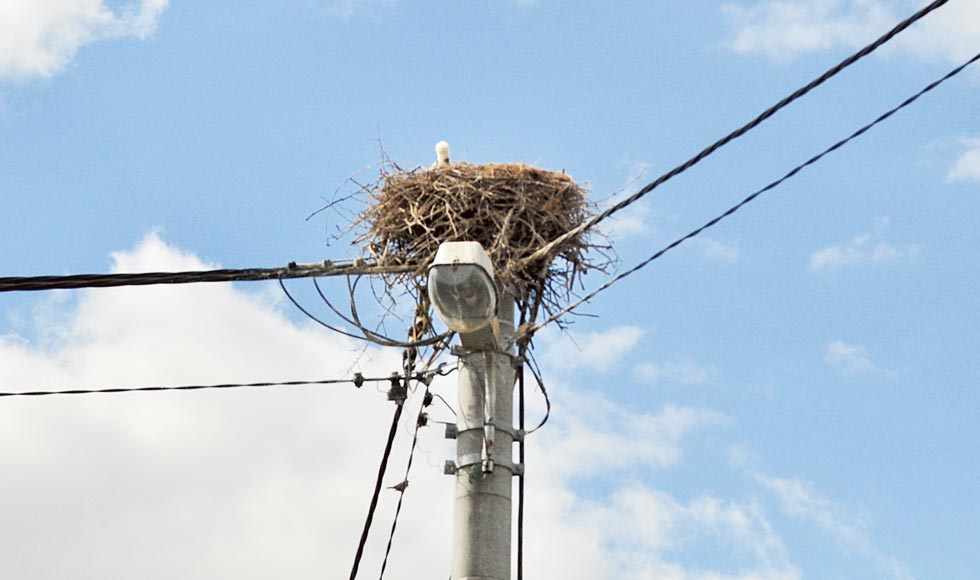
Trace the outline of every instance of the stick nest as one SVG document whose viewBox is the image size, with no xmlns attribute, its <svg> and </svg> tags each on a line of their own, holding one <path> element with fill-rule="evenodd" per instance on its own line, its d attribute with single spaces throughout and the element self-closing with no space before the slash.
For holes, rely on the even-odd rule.
<svg viewBox="0 0 980 580">
<path fill-rule="evenodd" d="M 613 263 L 608 244 L 594 244 L 595 232 L 584 232 L 551 249 L 549 253 L 535 260 L 527 260 L 534 252 L 594 215 L 594 205 L 587 200 L 586 191 L 565 173 L 551 172 L 523 164 L 486 164 L 456 163 L 448 166 L 406 171 L 383 168 L 378 182 L 365 187 L 372 200 L 353 225 L 362 232 L 353 242 L 363 247 L 367 256 L 384 265 L 416 265 L 417 269 L 405 274 L 390 275 L 386 282 L 389 289 L 400 283 L 423 280 L 440 244 L 447 241 L 477 241 L 488 251 L 499 287 L 512 289 L 523 313 L 530 309 L 532 320 L 541 306 L 547 313 L 553 311 L 566 302 L 583 276 L 591 270 L 603 271 Z"/>
</svg>

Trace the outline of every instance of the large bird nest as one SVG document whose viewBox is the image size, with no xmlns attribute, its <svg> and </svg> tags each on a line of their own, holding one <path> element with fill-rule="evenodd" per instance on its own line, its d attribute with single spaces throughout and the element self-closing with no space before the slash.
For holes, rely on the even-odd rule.
<svg viewBox="0 0 980 580">
<path fill-rule="evenodd" d="M 550 242 L 589 219 L 594 213 L 594 206 L 587 199 L 585 190 L 566 174 L 544 170 L 523 164 L 486 164 L 456 163 L 448 166 L 402 171 L 390 165 L 383 169 L 377 182 L 365 187 L 371 198 L 369 205 L 358 217 L 353 227 L 360 234 L 353 243 L 362 247 L 366 255 L 382 265 L 413 265 L 411 272 L 387 276 L 386 283 L 389 291 L 410 282 L 419 287 L 440 244 L 447 241 L 478 241 L 489 253 L 499 288 L 513 292 L 523 317 L 530 323 L 540 310 L 555 312 L 569 299 L 585 274 L 592 270 L 604 271 L 613 261 L 608 244 L 594 232 L 583 232 L 550 249 L 547 254 L 532 260 L 527 259 Z"/>
</svg>

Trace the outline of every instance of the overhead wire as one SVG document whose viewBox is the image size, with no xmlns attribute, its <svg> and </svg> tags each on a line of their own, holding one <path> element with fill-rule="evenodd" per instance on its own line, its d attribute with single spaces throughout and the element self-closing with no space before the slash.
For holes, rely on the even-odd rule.
<svg viewBox="0 0 980 580">
<path fill-rule="evenodd" d="M 117 387 L 100 389 L 94 388 L 81 388 L 58 390 L 37 390 L 13 392 L 0 392 L 0 397 L 30 397 L 62 395 L 111 394 L 137 392 L 185 391 L 214 389 L 255 388 L 312 385 L 351 384 L 358 388 L 369 382 L 377 383 L 391 380 L 391 376 L 385 377 L 365 377 L 358 371 L 351 378 L 333 379 L 281 381 L 275 382 L 228 383 L 212 384 L 193 384 L 166 386 Z M 434 368 L 428 367 L 424 370 L 413 373 L 410 378 L 424 382 L 437 375 L 444 376 L 456 370 L 456 367 L 448 367 L 443 363 Z"/>
<path fill-rule="evenodd" d="M 391 550 L 396 529 L 403 502 L 404 497 L 408 484 L 414 456 L 418 443 L 419 428 L 424 426 L 424 410 L 430 404 L 432 399 L 429 396 L 429 389 L 427 384 L 426 390 L 423 394 L 423 400 L 417 416 L 407 463 L 404 478 L 396 487 L 399 492 L 399 497 L 397 502 L 387 543 L 379 575 L 379 580 L 383 579 L 384 573 L 386 569 Z"/>
<path fill-rule="evenodd" d="M 568 240 L 592 228 L 615 213 L 634 203 L 664 183 L 696 165 L 722 147 L 744 135 L 761 124 L 779 111 L 852 65 L 886 43 L 913 24 L 947 3 L 950 0 L 935 0 L 899 23 L 877 39 L 835 65 L 813 80 L 784 98 L 747 123 L 713 143 L 686 161 L 667 172 L 645 186 L 637 192 L 615 204 L 548 243 L 523 260 L 528 263 L 548 255 L 553 249 Z"/>
<path fill-rule="evenodd" d="M 382 487 L 385 473 L 400 419 L 404 406 L 403 402 L 397 404 L 393 415 L 381 461 L 379 467 L 374 490 L 371 499 L 352 567 L 349 580 L 355 580 L 367 541 Z"/>
<path fill-rule="evenodd" d="M 430 390 L 431 384 L 431 379 L 421 381 L 425 386 L 414 428 L 413 436 L 403 480 L 395 486 L 399 493 L 398 499 L 378 579 L 382 580 L 386 569 L 406 491 L 409 484 L 409 478 L 418 441 L 419 429 L 426 424 L 425 409 L 430 406 L 434 398 Z M 429 304 L 427 295 L 423 295 L 416 307 L 416 321 L 413 327 L 413 336 L 418 332 L 424 332 L 426 327 L 432 328 L 429 323 Z M 448 345 L 448 339 L 434 346 L 433 350 L 423 368 L 428 369 Z M 405 350 L 404 362 L 406 375 L 410 375 L 414 369 L 415 359 L 412 348 Z"/>
<path fill-rule="evenodd" d="M 336 276 L 352 274 L 368 274 L 397 273 L 411 271 L 412 267 L 404 265 L 386 266 L 356 260 L 349 262 L 336 262 L 326 261 L 314 264 L 298 264 L 292 261 L 285 267 L 271 268 L 219 269 L 195 271 L 65 275 L 59 276 L 0 277 L 0 292 L 27 291 L 42 291 L 60 289 L 103 288 L 111 287 L 220 282 L 279 280 L 297 278 Z"/>
<path fill-rule="evenodd" d="M 430 346 L 447 339 L 451 337 L 453 333 L 446 333 L 418 341 L 408 342 L 404 342 L 386 338 L 376 338 L 355 334 L 327 323 L 302 306 L 299 302 L 289 291 L 282 280 L 278 280 L 279 284 L 283 292 L 294 306 L 310 319 L 314 322 L 332 331 L 356 340 L 364 341 L 388 347 L 417 347 Z M 363 329 L 357 321 L 355 325 Z"/>
<path fill-rule="evenodd" d="M 518 341 L 518 359 L 520 363 L 517 367 L 518 405 L 518 431 L 521 435 L 518 441 L 518 461 L 520 465 L 526 466 L 525 408 L 525 392 L 524 369 L 526 362 L 526 354 L 529 344 L 528 340 Z M 517 544 L 517 553 L 516 562 L 517 580 L 523 580 L 524 540 L 525 471 L 527 467 L 518 474 Z M 519 328 L 523 326 L 526 321 L 526 311 L 522 309 L 520 313 Z"/>
<path fill-rule="evenodd" d="M 416 344 L 426 343 L 426 341 L 410 340 L 403 356 L 404 379 L 401 383 L 398 374 L 392 375 L 391 379 L 392 385 L 388 396 L 397 403 L 393 417 L 367 514 L 355 555 L 350 575 L 350 580 L 355 580 L 369 535 L 395 437 L 408 394 L 410 379 L 419 375 L 414 371 L 415 359 L 418 353 Z M 416 308 L 416 321 L 410 334 L 410 338 L 422 335 L 429 328 L 426 324 L 428 305 L 420 303 Z M 424 371 L 428 372 L 431 366 L 451 339 L 451 335 L 441 335 L 438 341 L 429 343 L 434 349 L 425 364 Z M 383 573 L 391 546 L 403 496 L 400 496 L 382 567 Z M 445 363 L 438 365 L 435 373 L 427 374 L 422 381 L 428 393 L 428 386 L 435 374 L 445 375 L 455 369 L 444 371 Z M 417 440 L 418 419 L 404 482 L 407 487 L 407 478 L 411 465 Z M 424 309 L 426 314 L 424 318 L 418 315 L 419 309 Z M 420 419 L 422 411 L 420 407 Z M 404 493 L 404 487 L 400 491 Z"/>
<path fill-rule="evenodd" d="M 535 359 L 532 351 L 528 350 L 528 366 L 544 399 L 546 407 L 545 415 L 542 418 L 537 426 L 532 429 L 527 431 L 525 435 L 529 435 L 539 430 L 548 422 L 552 408 L 550 398 L 543 380 L 539 365 Z"/>
<path fill-rule="evenodd" d="M 173 391 L 185 391 L 211 389 L 255 388 L 289 386 L 339 384 L 351 383 L 358 387 L 365 382 L 379 381 L 388 379 L 357 377 L 346 379 L 310 380 L 271 382 L 233 383 L 198 385 L 128 387 L 97 389 L 44 390 L 13 392 L 0 392 L 0 397 L 31 397 L 57 395 L 109 394 L 116 393 Z"/>
<path fill-rule="evenodd" d="M 520 332 L 529 336 L 542 327 L 558 320 L 618 282 L 646 266 L 693 237 L 714 226 L 763 194 L 775 188 L 796 175 L 804 169 L 816 163 L 829 154 L 839 149 L 911 104 L 980 59 L 979 53 L 940 78 L 930 83 L 922 89 L 875 119 L 792 169 L 780 178 L 755 191 L 736 204 L 689 233 L 675 240 L 652 255 L 629 269 L 611 278 L 588 294 L 539 323 L 529 325 Z"/>
</svg>

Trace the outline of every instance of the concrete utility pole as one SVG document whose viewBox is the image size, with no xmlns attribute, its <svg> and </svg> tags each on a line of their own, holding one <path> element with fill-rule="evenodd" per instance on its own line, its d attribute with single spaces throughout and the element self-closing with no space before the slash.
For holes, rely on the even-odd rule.
<svg viewBox="0 0 980 580">
<path fill-rule="evenodd" d="M 513 394 L 515 375 L 513 350 L 514 336 L 514 298 L 503 292 L 498 302 L 496 328 L 488 327 L 479 332 L 468 335 L 461 333 L 459 384 L 459 413 L 457 418 L 453 550 L 451 580 L 511 580 L 512 491 L 512 477 L 524 467 L 514 465 L 512 447 L 515 436 L 513 424 Z"/>
</svg>

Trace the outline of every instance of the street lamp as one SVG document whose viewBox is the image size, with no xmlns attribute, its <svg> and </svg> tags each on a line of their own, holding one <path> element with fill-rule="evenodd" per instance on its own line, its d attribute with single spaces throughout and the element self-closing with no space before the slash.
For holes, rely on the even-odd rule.
<svg viewBox="0 0 980 580">
<path fill-rule="evenodd" d="M 438 315 L 450 329 L 458 333 L 462 349 L 453 349 L 459 358 L 459 411 L 455 428 L 446 435 L 456 439 L 456 459 L 447 463 L 447 472 L 455 475 L 452 579 L 510 580 L 511 554 L 511 478 L 523 468 L 513 463 L 513 390 L 515 375 L 512 347 L 514 332 L 514 297 L 506 290 L 498 297 L 492 264 L 485 250 L 478 242 L 446 242 L 440 245 L 428 272 L 428 296 Z"/>
<path fill-rule="evenodd" d="M 465 337 L 487 327 L 497 313 L 497 295 L 492 264 L 486 252 L 478 242 L 444 242 L 439 248 L 428 273 L 428 295 L 437 313 L 450 329 L 459 333 L 462 341 L 467 342 Z"/>
</svg>

